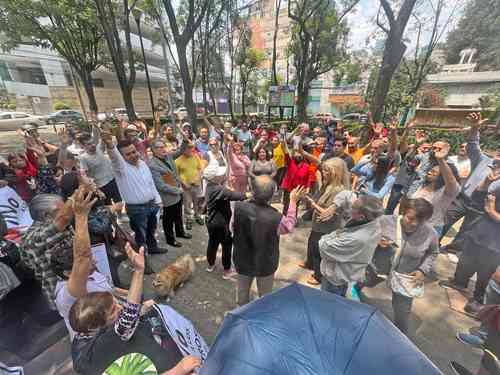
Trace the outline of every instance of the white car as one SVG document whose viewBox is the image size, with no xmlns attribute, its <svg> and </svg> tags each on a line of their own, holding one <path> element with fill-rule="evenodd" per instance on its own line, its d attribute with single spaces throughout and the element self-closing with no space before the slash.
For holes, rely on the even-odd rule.
<svg viewBox="0 0 500 375">
<path fill-rule="evenodd" d="M 46 117 L 41 116 L 37 116 L 22 112 L 0 112 L 0 131 L 16 130 L 20 128 L 25 125 L 31 125 L 42 126 L 47 124 Z"/>
<path fill-rule="evenodd" d="M 178 107 L 174 112 L 174 113 L 178 118 L 183 119 L 187 117 L 188 116 L 188 112 L 186 107 Z"/>
</svg>

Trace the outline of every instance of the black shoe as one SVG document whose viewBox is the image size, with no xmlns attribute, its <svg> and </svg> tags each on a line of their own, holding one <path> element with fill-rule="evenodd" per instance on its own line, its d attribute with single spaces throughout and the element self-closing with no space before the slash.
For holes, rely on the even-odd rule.
<svg viewBox="0 0 500 375">
<path fill-rule="evenodd" d="M 454 361 L 450 361 L 450 366 L 456 375 L 473 375 L 473 373 L 471 372 L 463 366 L 458 363 Z"/>
<path fill-rule="evenodd" d="M 144 274 L 147 275 L 153 274 L 155 273 L 151 266 L 148 258 L 146 256 L 145 261 L 145 265 Z"/>
<path fill-rule="evenodd" d="M 192 235 L 187 233 L 183 233 L 185 234 L 175 236 L 178 238 L 191 239 L 192 237 Z"/>
<path fill-rule="evenodd" d="M 190 222 L 186 222 L 185 226 L 186 230 L 192 230 L 192 223 Z"/>
<path fill-rule="evenodd" d="M 468 291 L 467 290 L 466 286 L 465 288 L 461 286 L 460 286 L 453 281 L 453 279 L 449 279 L 451 280 L 443 280 L 439 282 L 439 284 L 442 288 L 447 289 L 452 289 L 462 292 Z"/>
<path fill-rule="evenodd" d="M 182 247 L 182 244 L 181 243 L 177 241 L 172 241 L 174 242 L 168 242 L 168 245 L 175 247 Z"/>
<path fill-rule="evenodd" d="M 197 224 L 203 226 L 205 223 L 203 219 L 204 218 L 197 216 L 199 217 L 195 217 L 195 220 Z"/>
<path fill-rule="evenodd" d="M 148 253 L 151 254 L 164 254 L 168 252 L 168 249 L 164 248 L 156 247 L 158 248 L 152 249 L 148 249 Z"/>
</svg>

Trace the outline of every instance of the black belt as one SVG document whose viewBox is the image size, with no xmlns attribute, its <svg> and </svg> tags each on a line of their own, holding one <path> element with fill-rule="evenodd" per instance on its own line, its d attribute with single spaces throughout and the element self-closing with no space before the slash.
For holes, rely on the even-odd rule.
<svg viewBox="0 0 500 375">
<path fill-rule="evenodd" d="M 126 206 L 129 207 L 149 206 L 156 206 L 155 200 L 151 200 L 149 201 L 144 203 L 136 204 L 132 204 L 126 203 Z"/>
</svg>

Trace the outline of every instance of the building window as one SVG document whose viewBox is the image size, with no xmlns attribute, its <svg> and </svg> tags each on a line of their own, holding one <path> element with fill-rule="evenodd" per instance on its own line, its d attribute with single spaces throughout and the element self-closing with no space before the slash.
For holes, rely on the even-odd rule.
<svg viewBox="0 0 500 375">
<path fill-rule="evenodd" d="M 98 87 L 103 88 L 104 86 L 104 84 L 103 79 L 98 78 L 96 79 L 92 79 L 93 85 L 94 87 Z"/>
</svg>

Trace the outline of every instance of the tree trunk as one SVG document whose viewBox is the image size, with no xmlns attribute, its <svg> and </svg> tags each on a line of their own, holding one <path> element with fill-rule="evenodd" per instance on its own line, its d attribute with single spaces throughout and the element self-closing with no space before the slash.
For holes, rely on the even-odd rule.
<svg viewBox="0 0 500 375">
<path fill-rule="evenodd" d="M 217 114 L 217 105 L 215 97 L 214 90 L 210 82 L 207 82 L 208 91 L 212 102 L 212 110 L 214 114 Z"/>
<path fill-rule="evenodd" d="M 196 131 L 197 127 L 197 122 L 196 111 L 194 102 L 193 97 L 193 86 L 189 70 L 189 66 L 187 60 L 186 52 L 186 48 L 177 43 L 177 48 L 179 64 L 180 72 L 184 90 L 184 105 L 187 109 L 190 121 L 193 131 Z"/>
<path fill-rule="evenodd" d="M 279 23 L 279 15 L 281 4 L 281 0 L 275 0 L 276 2 L 276 9 L 274 29 L 273 42 L 272 66 L 272 81 L 274 86 L 278 85 L 278 81 L 276 65 L 277 55 L 276 47 L 277 43 L 277 39 Z"/>
<path fill-rule="evenodd" d="M 89 107 L 89 111 L 94 114 L 98 114 L 98 107 L 95 95 L 93 83 L 91 73 L 89 72 L 78 72 L 79 77 L 82 81 L 83 86 L 88 99 Z"/>
<path fill-rule="evenodd" d="M 371 104 L 371 110 L 374 121 L 377 122 L 381 121 L 383 113 L 385 100 L 390 88 L 392 78 L 399 65 L 400 62 L 406 50 L 406 46 L 401 40 L 390 40 L 393 38 L 388 38 L 386 48 L 384 52 L 384 56 L 378 77 Z"/>
<path fill-rule="evenodd" d="M 245 104 L 245 99 L 246 95 L 247 85 L 246 83 L 243 83 L 241 88 L 242 92 L 241 96 L 242 114 L 242 116 L 244 116 L 246 115 Z"/>
<path fill-rule="evenodd" d="M 234 121 L 235 120 L 234 113 L 232 98 L 232 86 L 231 84 L 228 90 L 228 96 L 227 101 L 228 99 L 228 105 L 232 121 Z"/>
<path fill-rule="evenodd" d="M 305 84 L 304 85 L 300 85 L 300 87 L 298 87 L 297 94 L 297 105 L 296 103 L 297 111 L 297 118 L 298 122 L 303 122 L 307 121 L 307 107 L 308 101 L 309 85 Z"/>
</svg>

